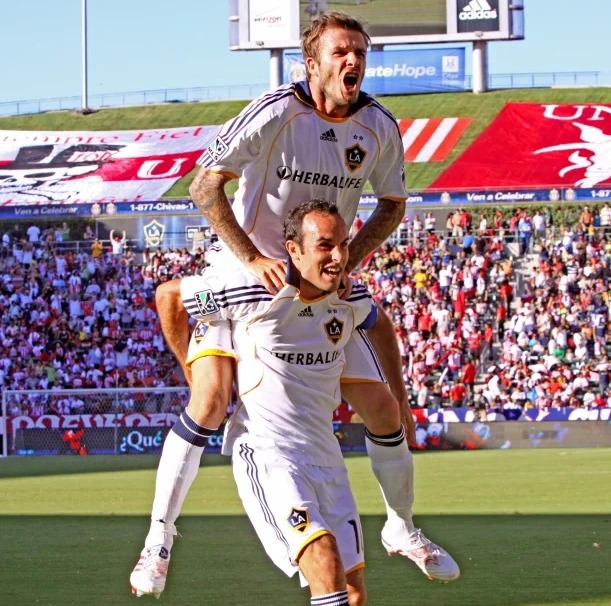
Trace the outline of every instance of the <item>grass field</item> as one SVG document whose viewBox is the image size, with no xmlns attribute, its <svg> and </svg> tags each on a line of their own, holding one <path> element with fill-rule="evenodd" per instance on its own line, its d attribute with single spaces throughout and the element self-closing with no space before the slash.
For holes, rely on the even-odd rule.
<svg viewBox="0 0 611 606">
<path fill-rule="evenodd" d="M 144 603 L 173 605 L 208 604 L 285 606 L 309 603 L 307 593 L 271 565 L 253 534 L 236 495 L 229 467 L 218 456 L 208 456 L 186 503 L 179 527 L 183 538 L 176 541 L 168 584 L 160 602 L 130 595 L 128 579 L 147 529 L 157 458 L 145 456 L 0 459 L 0 605 L 5 606 L 119 606 Z M 398 557 L 388 558 L 378 539 L 383 520 L 383 506 L 366 457 L 357 456 L 346 459 L 364 526 L 367 560 L 366 576 L 371 605 L 468 606 L 611 605 L 611 450 L 607 449 L 537 450 L 420 453 L 416 455 L 417 484 L 416 521 L 433 538 L 450 550 L 463 569 L 459 581 L 444 586 L 429 581 L 411 564 Z"/>
</svg>

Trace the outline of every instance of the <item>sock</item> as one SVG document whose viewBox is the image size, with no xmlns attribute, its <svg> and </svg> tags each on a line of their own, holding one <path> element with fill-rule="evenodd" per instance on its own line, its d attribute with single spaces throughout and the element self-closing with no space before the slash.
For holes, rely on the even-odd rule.
<svg viewBox="0 0 611 606">
<path fill-rule="evenodd" d="M 349 604 L 348 598 L 348 594 L 346 590 L 343 591 L 335 592 L 334 593 L 316 596 L 312 596 L 310 602 L 312 606 L 343 606 Z"/>
<path fill-rule="evenodd" d="M 387 510 L 387 524 L 394 532 L 405 531 L 412 533 L 415 529 L 412 517 L 412 509 L 414 498 L 414 479 L 413 458 L 406 441 L 404 428 L 402 426 L 399 431 L 385 436 L 376 436 L 365 430 L 367 451 L 371 461 L 372 468 L 380 486 Z"/>
<path fill-rule="evenodd" d="M 169 550 L 172 546 L 173 539 L 177 532 L 175 524 L 187 494 L 198 472 L 202 453 L 208 437 L 214 433 L 217 429 L 207 429 L 194 422 L 184 410 L 165 440 L 157 472 L 154 501 L 152 510 L 150 531 L 145 541 L 146 547 L 162 544 Z"/>
</svg>

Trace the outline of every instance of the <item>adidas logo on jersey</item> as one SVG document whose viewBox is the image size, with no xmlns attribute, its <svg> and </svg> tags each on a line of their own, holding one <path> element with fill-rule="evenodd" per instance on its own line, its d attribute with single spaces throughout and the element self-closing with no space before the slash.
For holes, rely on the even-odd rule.
<svg viewBox="0 0 611 606">
<path fill-rule="evenodd" d="M 491 7 L 487 0 L 471 0 L 461 11 L 458 16 L 460 20 L 473 20 L 496 19 L 497 15 L 497 11 Z"/>
<path fill-rule="evenodd" d="M 333 128 L 331 128 L 321 134 L 320 139 L 321 140 L 333 142 L 338 142 L 338 139 L 337 139 L 335 134 Z"/>
<path fill-rule="evenodd" d="M 298 317 L 314 317 L 311 306 L 308 306 L 298 313 Z"/>
</svg>

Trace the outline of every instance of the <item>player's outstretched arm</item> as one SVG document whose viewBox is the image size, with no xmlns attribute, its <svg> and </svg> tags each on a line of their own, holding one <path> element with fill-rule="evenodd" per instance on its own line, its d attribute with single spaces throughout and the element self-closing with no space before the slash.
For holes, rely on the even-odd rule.
<svg viewBox="0 0 611 606">
<path fill-rule="evenodd" d="M 350 243 L 350 256 L 347 269 L 351 271 L 360 264 L 367 255 L 374 251 L 387 240 L 400 223 L 404 215 L 405 209 L 405 203 L 387 199 L 380 199 L 377 204 L 373 212 Z"/>
<path fill-rule="evenodd" d="M 175 279 L 158 285 L 155 294 L 155 300 L 161 329 L 168 346 L 182 367 L 187 382 L 191 385 L 191 369 L 185 365 L 187 358 L 190 333 L 189 326 L 189 316 L 183 304 L 180 289 L 180 279 Z"/>
<path fill-rule="evenodd" d="M 239 224 L 236 219 L 225 191 L 224 187 L 231 177 L 201 167 L 189 189 L 194 202 L 218 236 L 223 242 L 244 265 L 248 271 L 257 276 L 269 292 L 276 294 L 283 287 L 286 275 L 286 266 L 284 261 L 267 258 L 259 251 Z"/>
</svg>

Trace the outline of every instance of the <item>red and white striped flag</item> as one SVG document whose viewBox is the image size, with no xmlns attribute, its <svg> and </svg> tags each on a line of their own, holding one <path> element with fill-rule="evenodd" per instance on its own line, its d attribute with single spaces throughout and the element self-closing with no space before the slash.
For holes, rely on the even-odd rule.
<svg viewBox="0 0 611 606">
<path fill-rule="evenodd" d="M 405 152 L 404 156 L 406 162 L 438 162 L 444 160 L 457 142 L 472 120 L 466 117 L 453 118 L 436 118 L 402 119 L 398 121 Z"/>
</svg>

